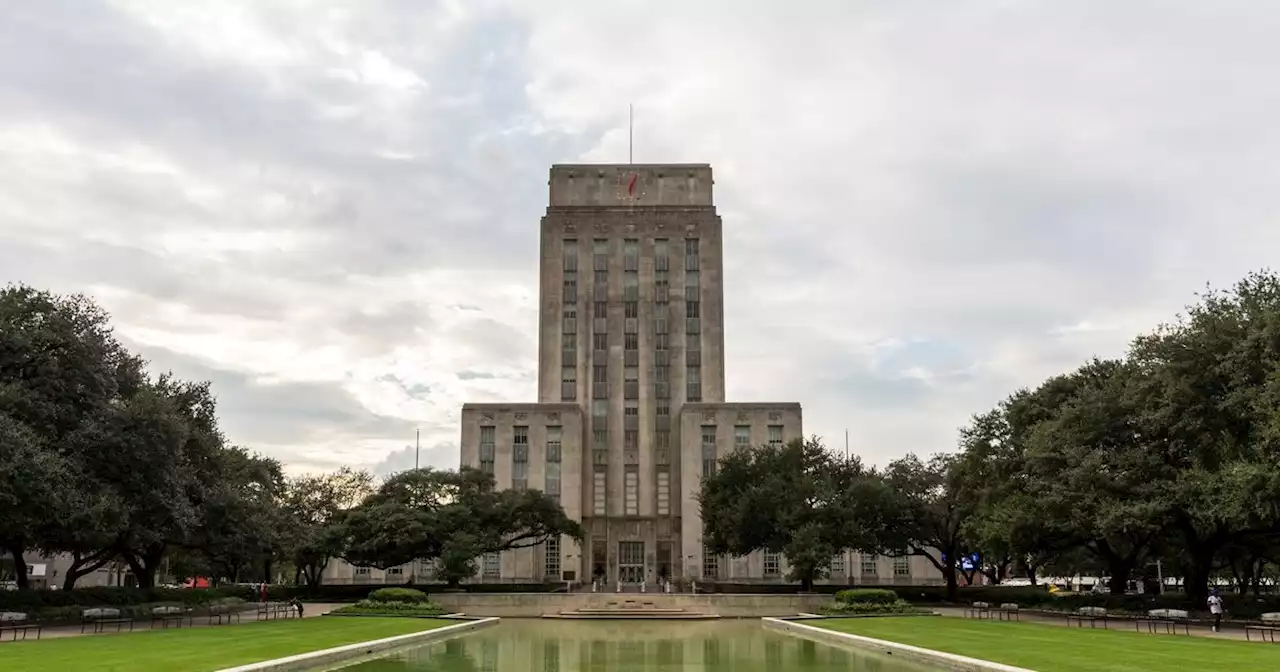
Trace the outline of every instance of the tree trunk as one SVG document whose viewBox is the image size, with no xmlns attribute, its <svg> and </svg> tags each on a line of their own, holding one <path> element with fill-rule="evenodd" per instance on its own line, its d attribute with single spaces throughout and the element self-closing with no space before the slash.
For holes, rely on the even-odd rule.
<svg viewBox="0 0 1280 672">
<path fill-rule="evenodd" d="M 814 581 L 811 576 L 805 576 L 801 578 L 801 592 L 812 592 Z"/>
<path fill-rule="evenodd" d="M 21 541 L 10 549 L 13 560 L 16 586 L 18 590 L 25 590 L 29 589 L 29 578 L 27 570 L 27 565 L 24 558 L 24 545 Z"/>
<path fill-rule="evenodd" d="M 1126 567 L 1117 572 L 1116 570 L 1121 568 L 1112 568 L 1112 573 L 1108 581 L 1109 594 L 1114 595 L 1124 595 L 1127 591 L 1130 570 Z"/>
<path fill-rule="evenodd" d="M 299 567 L 295 566 L 295 574 L 293 583 L 296 587 L 302 585 L 302 571 Z"/>
<path fill-rule="evenodd" d="M 957 568 L 953 565 L 949 564 L 941 569 L 946 583 L 946 590 L 947 600 L 951 602 L 958 602 L 958 589 Z"/>
<path fill-rule="evenodd" d="M 1027 577 L 1031 586 L 1039 586 L 1038 580 L 1039 581 L 1037 573 L 1038 567 L 1030 562 L 1025 565 Z"/>
<path fill-rule="evenodd" d="M 113 553 L 101 552 L 85 558 L 81 557 L 79 553 L 72 553 L 73 562 L 68 568 L 64 577 L 63 590 L 73 590 L 78 579 L 96 571 L 110 562 L 115 557 Z"/>
<path fill-rule="evenodd" d="M 273 565 L 271 557 L 267 557 L 264 561 L 263 571 L 264 571 L 263 581 L 269 585 L 274 583 L 272 573 Z"/>
<path fill-rule="evenodd" d="M 146 549 L 140 554 L 126 552 L 121 554 L 126 561 L 134 575 L 137 587 L 145 589 L 154 588 L 157 569 L 163 556 L 165 545 L 157 544 Z"/>
<path fill-rule="evenodd" d="M 1195 603 L 1203 604 L 1208 596 L 1209 581 L 1212 570 L 1213 550 L 1189 549 L 1189 562 L 1183 563 L 1184 589 L 1186 593 Z"/>
</svg>

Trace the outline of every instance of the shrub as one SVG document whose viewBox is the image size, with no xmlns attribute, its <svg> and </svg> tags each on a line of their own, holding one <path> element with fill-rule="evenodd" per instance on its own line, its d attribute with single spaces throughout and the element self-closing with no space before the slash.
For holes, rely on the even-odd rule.
<svg viewBox="0 0 1280 672">
<path fill-rule="evenodd" d="M 894 604 L 900 600 L 899 596 L 892 590 L 875 588 L 856 588 L 839 591 L 835 596 L 835 602 L 849 604 Z"/>
<path fill-rule="evenodd" d="M 385 601 L 366 599 L 333 611 L 334 614 L 379 615 L 411 617 L 438 616 L 446 613 L 442 607 L 428 601 L 411 602 Z"/>
<path fill-rule="evenodd" d="M 837 601 L 821 607 L 819 611 L 827 615 L 899 615 L 907 614 L 928 613 L 928 610 L 919 608 L 903 600 L 895 600 L 891 602 L 845 602 Z"/>
<path fill-rule="evenodd" d="M 407 588 L 390 587 L 374 590 L 369 594 L 368 599 L 374 602 L 405 603 L 413 604 L 427 602 L 428 598 L 427 594 L 418 590 Z"/>
</svg>

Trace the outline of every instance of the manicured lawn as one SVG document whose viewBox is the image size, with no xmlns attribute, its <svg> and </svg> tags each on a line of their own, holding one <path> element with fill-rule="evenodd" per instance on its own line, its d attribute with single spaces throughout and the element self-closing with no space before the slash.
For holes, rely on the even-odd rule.
<svg viewBox="0 0 1280 672">
<path fill-rule="evenodd" d="M 161 629 L 128 633 L 0 643 L 0 670 L 18 672 L 204 672 L 344 645 L 427 630 L 458 622 L 433 619 L 320 617 L 301 620 L 272 621 L 207 627 Z"/>
<path fill-rule="evenodd" d="M 946 617 L 917 618 L 829 619 L 807 623 L 844 632 L 1027 668 L 1041 672 L 1166 672 L 1174 670 L 1280 670 L 1280 645 L 1241 642 L 1200 637 L 1157 635 L 1121 630 L 1084 629 L 1033 623 L 982 621 Z"/>
</svg>

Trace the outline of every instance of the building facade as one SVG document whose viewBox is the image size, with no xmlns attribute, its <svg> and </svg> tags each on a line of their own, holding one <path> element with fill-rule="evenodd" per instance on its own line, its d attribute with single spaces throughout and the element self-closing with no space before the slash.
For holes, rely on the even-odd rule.
<svg viewBox="0 0 1280 672">
<path fill-rule="evenodd" d="M 559 499 L 567 514 L 582 522 L 587 536 L 581 547 L 568 539 L 482 559 L 481 577 L 488 580 L 535 581 L 601 576 L 609 581 L 652 582 L 662 577 L 764 579 L 774 563 L 762 553 L 732 562 L 703 553 L 701 521 L 696 498 L 702 476 L 715 468 L 717 459 L 735 448 L 802 437 L 802 412 L 798 403 L 725 403 L 723 245 L 722 224 L 714 206 L 712 169 L 705 164 L 629 165 L 558 165 L 551 167 L 549 205 L 541 223 L 538 401 L 530 404 L 467 404 L 462 410 L 462 464 L 491 471 L 500 488 L 535 488 Z"/>
</svg>

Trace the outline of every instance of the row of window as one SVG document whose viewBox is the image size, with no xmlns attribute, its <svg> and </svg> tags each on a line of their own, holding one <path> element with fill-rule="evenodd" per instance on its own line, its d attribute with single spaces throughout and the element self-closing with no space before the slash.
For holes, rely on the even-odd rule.
<svg viewBox="0 0 1280 672">
<path fill-rule="evenodd" d="M 545 494 L 558 499 L 561 491 L 562 427 L 549 425 L 546 429 L 545 472 Z M 519 491 L 527 489 L 529 451 L 529 426 L 514 426 L 512 438 L 512 489 Z M 494 474 L 495 448 L 495 426 L 481 426 L 480 431 L 479 460 L 480 469 L 490 474 Z"/>
<path fill-rule="evenodd" d="M 717 425 L 702 425 L 701 432 L 702 473 L 706 476 L 714 476 L 717 469 Z M 734 449 L 749 448 L 751 444 L 751 427 L 747 425 L 734 425 Z M 767 425 L 768 444 L 773 447 L 780 446 L 783 442 L 783 425 Z"/>
<path fill-rule="evenodd" d="M 579 248 L 577 239 L 564 239 L 562 247 L 563 271 L 574 272 L 578 271 Z M 610 243 L 610 239 L 593 239 L 592 254 L 594 270 L 607 270 Z M 625 268 L 635 270 L 638 265 L 639 253 L 639 239 L 628 238 L 622 240 L 622 250 Z M 700 254 L 700 238 L 685 238 L 685 266 L 687 270 L 698 270 Z M 664 238 L 654 239 L 655 269 L 666 270 L 668 266 L 669 250 L 669 240 Z"/>
</svg>

